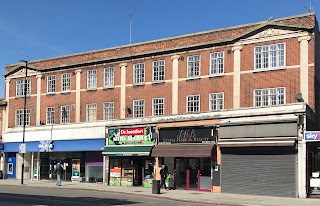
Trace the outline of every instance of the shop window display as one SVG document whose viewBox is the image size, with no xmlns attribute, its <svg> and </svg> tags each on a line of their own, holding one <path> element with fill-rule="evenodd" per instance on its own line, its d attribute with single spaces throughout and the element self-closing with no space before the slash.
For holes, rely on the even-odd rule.
<svg viewBox="0 0 320 206">
<path fill-rule="evenodd" d="M 119 159 L 110 159 L 110 176 L 109 185 L 118 186 L 122 185 L 121 184 L 121 160 Z"/>
<path fill-rule="evenodd" d="M 122 167 L 122 172 L 121 185 L 124 186 L 133 186 L 134 170 L 132 162 L 128 159 L 123 159 L 122 161 L 123 169 Z"/>
<path fill-rule="evenodd" d="M 116 186 L 135 186 L 152 187 L 152 182 L 154 174 L 154 161 L 150 160 L 146 160 L 138 158 L 132 159 L 116 158 L 118 159 L 110 159 L 110 174 L 109 185 Z"/>
</svg>

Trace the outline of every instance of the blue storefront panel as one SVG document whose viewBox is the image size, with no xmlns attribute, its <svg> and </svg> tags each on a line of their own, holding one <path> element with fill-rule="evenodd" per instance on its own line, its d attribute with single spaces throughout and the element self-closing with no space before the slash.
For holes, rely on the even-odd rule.
<svg viewBox="0 0 320 206">
<path fill-rule="evenodd" d="M 73 140 L 57 141 L 53 141 L 53 147 L 52 151 L 54 152 L 71 151 L 103 151 L 105 144 L 105 140 L 104 138 L 102 139 L 93 139 L 77 140 Z"/>
<path fill-rule="evenodd" d="M 74 151 L 103 151 L 105 144 L 105 140 L 104 138 L 100 138 L 98 139 L 93 139 L 71 140 L 64 140 L 52 141 L 51 144 L 53 145 L 52 152 Z M 21 142 L 11 142 L 9 143 L 4 143 L 4 152 L 8 153 L 9 152 L 19 152 L 19 144 L 21 144 Z M 34 141 L 36 142 L 26 142 L 26 152 L 37 152 L 41 149 L 39 149 L 39 145 L 42 144 L 38 141 Z"/>
<path fill-rule="evenodd" d="M 7 178 L 16 178 L 16 158 L 15 153 L 8 153 L 7 162 Z"/>
</svg>

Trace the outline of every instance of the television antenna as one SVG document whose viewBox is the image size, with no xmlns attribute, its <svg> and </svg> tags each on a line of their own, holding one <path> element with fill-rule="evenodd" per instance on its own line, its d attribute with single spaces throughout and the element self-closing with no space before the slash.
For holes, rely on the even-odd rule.
<svg viewBox="0 0 320 206">
<path fill-rule="evenodd" d="M 312 6 L 311 1 L 309 7 L 309 8 L 305 6 L 303 7 L 310 13 L 312 13 Z"/>
<path fill-rule="evenodd" d="M 129 15 L 130 21 L 130 45 L 132 42 L 132 16 L 133 16 L 132 12 L 128 12 L 125 14 Z"/>
</svg>

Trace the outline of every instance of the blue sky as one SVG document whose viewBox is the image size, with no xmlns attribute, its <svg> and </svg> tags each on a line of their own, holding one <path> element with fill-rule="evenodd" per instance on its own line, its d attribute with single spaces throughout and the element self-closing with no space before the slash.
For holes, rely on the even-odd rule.
<svg viewBox="0 0 320 206">
<path fill-rule="evenodd" d="M 0 71 L 2 75 L 6 64 L 15 64 L 21 59 L 37 60 L 93 50 L 129 44 L 130 40 L 130 24 L 128 12 L 132 13 L 132 43 L 135 43 L 197 32 L 233 26 L 267 20 L 269 17 L 278 18 L 307 13 L 306 7 L 312 6 L 312 10 L 318 14 L 320 7 L 320 0 L 270 0 L 266 1 L 258 0 L 199 0 L 195 1 L 187 0 L 55 0 L 51 1 L 37 0 L 0 0 Z M 0 76 L 0 98 L 4 98 L 4 77 Z"/>
</svg>

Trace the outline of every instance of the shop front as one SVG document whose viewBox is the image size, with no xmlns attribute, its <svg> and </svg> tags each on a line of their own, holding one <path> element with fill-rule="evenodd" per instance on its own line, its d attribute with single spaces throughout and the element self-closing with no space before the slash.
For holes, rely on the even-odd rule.
<svg viewBox="0 0 320 206">
<path fill-rule="evenodd" d="M 213 172 L 216 159 L 216 149 L 215 145 L 216 139 L 216 130 L 214 126 L 193 126 L 191 127 L 170 127 L 158 128 L 159 134 L 159 144 L 155 146 L 152 152 L 152 157 L 158 157 L 159 167 L 163 164 L 168 167 L 169 178 L 167 181 L 169 187 L 173 188 L 203 191 L 212 191 Z"/>
<path fill-rule="evenodd" d="M 109 164 L 107 169 L 109 172 L 108 177 L 108 181 L 109 185 L 118 186 L 136 186 L 151 187 L 154 173 L 154 158 L 150 157 L 150 153 L 155 143 L 155 139 L 153 139 L 153 132 L 154 128 L 150 127 L 136 127 L 134 128 L 108 128 L 106 132 L 107 132 L 108 144 L 104 149 L 103 156 L 108 157 Z"/>
<path fill-rule="evenodd" d="M 103 160 L 101 156 L 101 151 L 104 149 L 105 141 L 104 137 L 99 139 L 90 139 L 68 140 L 42 141 L 26 142 L 25 165 L 24 177 L 27 179 L 38 180 L 55 180 L 56 176 L 54 170 L 58 162 L 61 162 L 64 170 L 62 178 L 65 181 L 75 181 L 98 182 L 102 182 L 103 174 Z M 19 152 L 19 142 L 5 143 L 7 162 L 8 173 L 8 178 L 16 178 L 17 169 L 18 167 L 16 158 L 22 158 Z"/>
<path fill-rule="evenodd" d="M 306 141 L 307 147 L 307 166 L 308 164 L 307 171 L 307 184 L 308 186 L 307 191 L 308 197 L 313 197 L 320 198 L 320 131 L 305 131 L 304 134 L 304 140 Z"/>
<path fill-rule="evenodd" d="M 218 147 L 221 152 L 221 192 L 225 193 L 249 195 L 274 196 L 287 197 L 297 197 L 297 182 L 300 163 L 298 149 L 300 144 L 297 140 L 297 135 L 298 131 L 296 117 L 292 115 L 292 118 L 284 118 L 279 121 L 279 117 L 272 122 L 269 117 L 259 117 L 259 123 L 253 122 L 249 122 L 251 118 L 247 118 L 245 124 L 239 121 L 230 119 L 222 121 L 219 127 L 219 136 Z M 265 121 L 264 118 L 269 118 Z"/>
</svg>

